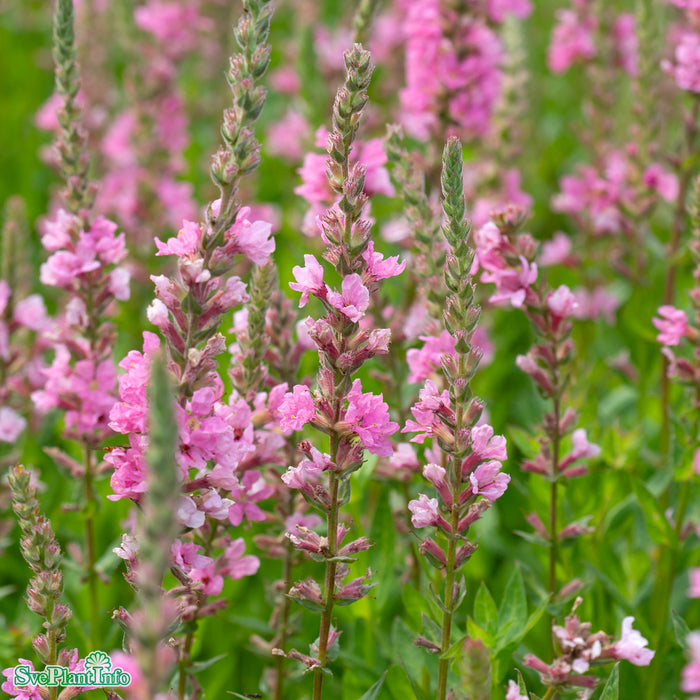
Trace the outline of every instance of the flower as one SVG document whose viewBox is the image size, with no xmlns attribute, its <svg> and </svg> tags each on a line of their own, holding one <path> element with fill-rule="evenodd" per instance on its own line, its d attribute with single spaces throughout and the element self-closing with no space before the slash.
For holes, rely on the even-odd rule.
<svg viewBox="0 0 700 700">
<path fill-rule="evenodd" d="M 340 311 L 354 322 L 358 322 L 364 315 L 369 305 L 370 297 L 369 290 L 363 285 L 361 277 L 357 273 L 352 273 L 344 278 L 341 287 L 342 291 L 341 295 L 326 285 L 327 299 L 329 304 Z"/>
<path fill-rule="evenodd" d="M 259 220 L 252 223 L 246 218 L 251 211 L 250 207 L 242 207 L 238 213 L 235 222 L 227 234 L 228 239 L 235 240 L 242 252 L 257 265 L 265 265 L 275 249 L 275 240 L 271 237 L 272 229 L 272 224 Z"/>
<path fill-rule="evenodd" d="M 575 296 L 566 285 L 562 285 L 554 291 L 548 293 L 546 301 L 548 307 L 552 313 L 556 318 L 561 319 L 571 316 L 575 313 L 578 307 L 578 303 Z"/>
<path fill-rule="evenodd" d="M 438 502 L 436 498 L 429 499 L 425 494 L 419 494 L 419 500 L 411 500 L 408 504 L 408 508 L 412 514 L 411 520 L 414 527 L 419 528 L 437 525 L 440 517 L 438 509 Z"/>
<path fill-rule="evenodd" d="M 0 441 L 10 443 L 14 443 L 22 432 L 26 427 L 27 423 L 26 419 L 21 416 L 9 407 L 5 406 L 0 407 Z"/>
<path fill-rule="evenodd" d="M 301 309 L 309 302 L 309 294 L 319 295 L 325 288 L 323 282 L 323 268 L 313 255 L 304 255 L 305 267 L 295 266 L 292 271 L 297 282 L 289 283 L 290 288 L 294 290 L 302 293 L 299 305 Z"/>
<path fill-rule="evenodd" d="M 500 472 L 501 466 L 501 462 L 494 460 L 481 463 L 469 476 L 473 495 L 483 495 L 488 501 L 492 503 L 503 495 L 510 480 L 510 475 Z"/>
<path fill-rule="evenodd" d="M 687 642 L 689 650 L 690 659 L 684 668 L 682 673 L 681 690 L 687 693 L 700 691 L 700 633 L 694 632 L 687 635 Z"/>
<path fill-rule="evenodd" d="M 360 438 L 364 446 L 370 453 L 385 457 L 391 457 L 393 453 L 393 448 L 388 436 L 396 432 L 399 428 L 398 424 L 390 420 L 387 403 L 383 401 L 383 395 L 375 395 L 371 393 L 362 393 L 361 381 L 356 378 L 347 396 L 349 405 L 345 415 L 345 420 L 350 424 L 351 428 Z"/>
<path fill-rule="evenodd" d="M 653 324 L 660 332 L 656 338 L 658 342 L 667 347 L 677 346 L 683 336 L 687 334 L 689 327 L 688 321 L 685 313 L 681 310 L 669 305 L 664 305 L 658 308 L 658 312 L 661 317 L 652 319 Z"/>
<path fill-rule="evenodd" d="M 282 430 L 299 430 L 314 418 L 316 409 L 308 387 L 304 385 L 294 385 L 292 392 L 285 393 L 284 398 L 278 409 L 280 420 L 280 426 Z"/>
<path fill-rule="evenodd" d="M 528 696 L 520 694 L 520 689 L 519 684 L 512 680 L 509 680 L 509 683 L 506 695 L 506 700 L 529 700 Z"/>
<path fill-rule="evenodd" d="M 181 229 L 176 237 L 171 237 L 167 243 L 163 243 L 158 237 L 154 239 L 158 250 L 156 256 L 169 255 L 175 255 L 181 258 L 194 257 L 198 250 L 202 235 L 200 225 L 192 221 L 184 220 Z"/>
<path fill-rule="evenodd" d="M 621 639 L 612 645 L 612 651 L 615 658 L 627 660 L 631 663 L 637 666 L 648 666 L 656 653 L 646 648 L 648 641 L 637 631 L 632 628 L 632 624 L 635 618 L 631 616 L 623 618 L 622 627 Z"/>
</svg>

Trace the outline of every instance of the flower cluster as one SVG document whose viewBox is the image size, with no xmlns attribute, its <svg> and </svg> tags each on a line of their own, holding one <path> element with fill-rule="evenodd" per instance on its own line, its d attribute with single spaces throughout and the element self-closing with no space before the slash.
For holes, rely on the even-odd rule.
<svg viewBox="0 0 700 700">
<path fill-rule="evenodd" d="M 599 681 L 596 677 L 587 674 L 591 667 L 620 660 L 626 660 L 637 666 L 648 666 L 656 653 L 647 648 L 648 641 L 633 627 L 634 617 L 625 617 L 622 623 L 621 639 L 613 642 L 608 635 L 602 632 L 591 633 L 591 623 L 582 623 L 573 611 L 566 618 L 564 627 L 553 625 L 552 630 L 556 645 L 560 653 L 551 664 L 547 664 L 532 654 L 525 655 L 524 664 L 538 672 L 543 683 L 549 688 L 559 688 L 582 689 L 590 691 L 582 696 L 589 697 Z M 582 601 L 578 598 L 574 608 Z"/>
<path fill-rule="evenodd" d="M 492 25 L 502 23 L 508 13 L 524 19 L 531 13 L 532 5 L 528 1 L 486 3 L 481 11 L 462 13 L 435 0 L 414 0 L 408 3 L 402 29 L 405 36 L 406 55 L 405 62 L 406 86 L 400 93 L 403 124 L 411 135 L 424 141 L 433 133 L 443 133 L 446 127 L 455 128 L 467 138 L 482 136 L 489 132 L 493 113 L 501 90 L 503 52 L 501 40 Z"/>
</svg>

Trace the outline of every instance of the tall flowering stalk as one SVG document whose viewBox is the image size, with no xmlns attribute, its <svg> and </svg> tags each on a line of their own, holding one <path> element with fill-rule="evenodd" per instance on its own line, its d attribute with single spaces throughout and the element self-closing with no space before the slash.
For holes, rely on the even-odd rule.
<svg viewBox="0 0 700 700">
<path fill-rule="evenodd" d="M 471 394 L 470 382 L 477 369 L 482 353 L 472 342 L 481 310 L 474 302 L 474 287 L 470 273 L 475 252 L 469 246 L 469 226 L 465 214 L 461 143 L 454 137 L 447 142 L 443 155 L 442 190 L 445 222 L 443 232 L 449 246 L 445 269 L 445 283 L 449 291 L 443 316 L 446 331 L 454 341 L 454 352 L 445 352 L 441 358 L 441 372 L 446 388 L 440 389 L 433 380 L 427 379 L 412 412 L 415 419 L 407 422 L 402 432 L 418 433 L 411 441 L 421 443 L 428 437 L 436 439 L 430 456 L 436 460 L 424 466 L 423 475 L 435 488 L 439 498 L 430 498 L 424 494 L 408 504 L 415 528 L 435 527 L 446 542 L 441 545 L 431 537 L 423 537 L 420 549 L 430 562 L 445 572 L 445 588 L 442 602 L 441 641 L 439 645 L 420 638 L 419 643 L 436 653 L 441 653 L 436 697 L 440 700 L 447 698 L 450 661 L 446 654 L 452 643 L 453 617 L 465 594 L 464 580 L 457 582 L 457 571 L 471 556 L 476 548 L 467 538 L 469 528 L 506 490 L 510 477 L 500 472 L 502 460 L 506 458 L 505 438 L 495 435 L 488 424 L 477 425 L 486 404 Z"/>
<path fill-rule="evenodd" d="M 43 224 L 42 244 L 51 254 L 41 268 L 40 279 L 44 284 L 62 289 L 70 296 L 52 338 L 56 356 L 51 365 L 43 371 L 46 381 L 43 389 L 33 392 L 32 397 L 39 412 L 58 407 L 66 411 L 64 435 L 82 444 L 83 454 L 82 464 L 56 448 L 49 451 L 53 458 L 82 480 L 84 485 L 86 544 L 85 562 L 91 613 L 91 636 L 96 647 L 100 617 L 95 564 L 99 556 L 96 550 L 94 521 L 97 504 L 93 483 L 102 466 L 95 458 L 95 452 L 109 434 L 108 417 L 115 400 L 116 374 L 112 357 L 115 329 L 106 319 L 113 301 L 129 299 L 129 271 L 119 264 L 127 255 L 123 234 L 116 235 L 117 225 L 101 216 L 95 217 L 91 210 L 97 186 L 89 181 L 89 156 L 82 121 L 82 111 L 77 100 L 80 84 L 75 42 L 73 5 L 71 0 L 58 0 L 54 18 L 54 54 L 56 69 L 56 94 L 61 104 L 57 116 L 60 127 L 57 145 L 59 166 L 65 185 L 62 196 L 65 205 Z"/>
<path fill-rule="evenodd" d="M 327 313 L 323 318 L 307 321 L 308 331 L 319 352 L 318 388 L 312 394 L 307 385 L 296 385 L 279 407 L 281 428 L 298 430 L 309 423 L 330 438 L 329 454 L 304 441 L 299 445 L 306 458 L 282 477 L 288 486 L 299 490 L 309 502 L 326 516 L 327 531 L 324 538 L 304 527 L 288 535 L 296 547 L 326 564 L 323 589 L 312 578 L 296 583 L 288 594 L 322 615 L 317 646 L 312 646 L 313 657 L 291 650 L 287 656 L 301 660 L 314 674 L 313 699 L 320 700 L 330 650 L 341 634 L 331 626 L 334 605 L 350 603 L 364 596 L 368 587 L 364 576 L 342 584 L 354 555 L 370 546 L 365 537 L 341 546 L 348 529 L 340 521 L 340 511 L 350 496 L 350 475 L 362 466 L 364 449 L 383 457 L 393 454 L 389 436 L 399 429 L 389 418 L 388 408 L 382 396 L 363 392 L 360 379 L 351 379 L 364 362 L 374 355 L 388 352 L 390 334 L 387 329 L 363 330 L 359 326 L 382 279 L 396 275 L 403 269 L 396 258 L 383 259 L 370 237 L 370 223 L 362 214 L 368 198 L 363 192 L 366 168 L 349 158 L 363 113 L 373 68 L 370 54 L 357 44 L 344 55 L 347 74 L 344 86 L 339 89 L 333 106 L 333 129 L 329 136 L 327 169 L 330 185 L 340 200 L 322 216 L 323 239 L 327 246 L 324 256 L 342 278 L 340 292 L 324 282 L 324 268 L 313 255 L 305 255 L 305 267 L 295 267 L 292 289 L 301 293 L 300 307 L 306 305 L 311 294 L 321 301 Z"/>
<path fill-rule="evenodd" d="M 258 521 L 265 517 L 255 502 L 268 498 L 272 491 L 253 469 L 266 461 L 267 444 L 256 433 L 247 399 L 234 391 L 226 404 L 223 400 L 223 382 L 218 373 L 217 357 L 225 350 L 225 337 L 218 331 L 224 314 L 248 300 L 245 283 L 229 273 L 242 253 L 258 266 L 266 264 L 275 247 L 269 222 L 248 220 L 249 207 L 241 207 L 236 196 L 242 177 L 258 167 L 260 147 L 252 130 L 265 102 L 265 89 L 256 83 L 268 68 L 270 48 L 267 43 L 272 10 L 267 0 L 248 0 L 234 32 L 241 51 L 233 56 L 227 77 L 233 96 L 232 106 L 225 111 L 222 129 L 224 144 L 213 157 L 211 173 L 221 196 L 209 205 L 205 223 L 184 221 L 179 234 L 166 242 L 156 239 L 158 254 L 177 257 L 177 273 L 171 277 L 153 276 L 157 294 L 146 315 L 164 336 L 167 365 L 176 387 L 176 420 L 180 437 L 176 454 L 182 493 L 177 510 L 178 522 L 188 529 L 171 547 L 171 569 L 181 585 L 176 588 L 182 625 L 177 643 L 179 676 L 177 697 L 183 700 L 190 689 L 195 697 L 200 691 L 191 662 L 198 621 L 227 606 L 224 600 L 209 600 L 221 593 L 225 576 L 235 579 L 255 573 L 260 563 L 256 557 L 246 556 L 243 538 L 231 539 L 225 525 L 239 526 L 243 520 Z M 129 498 L 140 503 L 148 487 L 145 451 L 150 439 L 144 417 L 147 409 L 145 385 L 160 339 L 152 333 L 144 333 L 144 353 L 132 352 L 121 363 L 128 373 L 120 378 L 120 402 L 112 410 L 110 424 L 116 431 L 129 435 L 130 445 L 113 450 L 108 458 L 116 469 L 111 479 L 116 498 Z M 254 376 L 255 366 L 244 362 L 246 395 L 259 379 Z M 127 535 L 120 554 L 131 567 L 134 541 Z M 265 301 L 256 297 L 254 307 Z"/>
<path fill-rule="evenodd" d="M 551 290 L 542 280 L 537 284 L 538 268 L 535 262 L 536 244 L 529 234 L 516 234 L 522 223 L 522 214 L 515 207 L 500 211 L 493 221 L 482 227 L 476 234 L 478 267 L 482 270 L 482 281 L 495 283 L 497 292 L 490 297 L 490 302 L 509 302 L 512 306 L 523 310 L 539 338 L 528 353 L 517 357 L 516 365 L 532 378 L 543 397 L 549 400 L 551 408 L 544 414 L 539 454 L 523 463 L 523 470 L 541 475 L 550 482 L 549 509 L 546 526 L 535 512 L 527 520 L 549 545 L 548 589 L 552 598 L 558 593 L 561 578 L 557 571 L 559 564 L 559 543 L 563 538 L 577 537 L 588 530 L 580 521 L 562 527 L 560 520 L 560 482 L 586 474 L 587 468 L 580 460 L 597 456 L 601 448 L 588 442 L 585 429 L 575 429 L 577 414 L 573 408 L 565 408 L 565 393 L 571 374 L 570 368 L 576 346 L 570 336 L 573 328 L 572 317 L 577 307 L 576 298 L 566 285 Z M 570 434 L 570 446 L 567 451 L 566 439 Z"/>
</svg>

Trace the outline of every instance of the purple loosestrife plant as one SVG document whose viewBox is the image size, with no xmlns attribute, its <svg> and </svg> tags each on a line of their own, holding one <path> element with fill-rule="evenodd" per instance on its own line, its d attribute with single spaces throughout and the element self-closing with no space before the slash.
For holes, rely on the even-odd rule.
<svg viewBox="0 0 700 700">
<path fill-rule="evenodd" d="M 436 699 L 445 700 L 449 689 L 449 660 L 447 653 L 453 643 L 452 634 L 453 616 L 466 592 L 464 579 L 457 580 L 458 570 L 471 556 L 477 547 L 467 539 L 470 526 L 505 492 L 510 476 L 501 472 L 501 462 L 507 457 L 505 439 L 495 435 L 489 424 L 477 424 L 486 405 L 471 393 L 470 382 L 476 371 L 482 354 L 471 342 L 481 313 L 474 301 L 474 287 L 470 273 L 475 252 L 469 246 L 469 227 L 465 213 L 461 145 L 458 139 L 451 138 L 444 149 L 442 180 L 444 218 L 443 231 L 449 247 L 445 268 L 445 283 L 449 291 L 443 315 L 445 330 L 454 341 L 454 352 L 445 351 L 441 357 L 442 386 L 428 378 L 412 411 L 414 420 L 408 420 L 402 432 L 416 434 L 411 441 L 421 443 L 433 437 L 432 461 L 424 466 L 423 475 L 437 491 L 437 499 L 423 494 L 408 504 L 415 529 L 436 527 L 437 539 L 429 536 L 422 538 L 420 549 L 429 562 L 445 572 L 445 590 L 439 604 L 442 610 L 440 644 L 421 637 L 417 643 L 440 656 Z"/>
<path fill-rule="evenodd" d="M 302 661 L 314 674 L 313 699 L 320 700 L 329 653 L 341 633 L 331 626 L 335 604 L 348 604 L 364 596 L 369 587 L 365 575 L 344 584 L 349 562 L 354 561 L 354 555 L 370 546 L 365 537 L 342 545 L 348 530 L 340 521 L 340 510 L 350 497 L 350 475 L 362 466 L 364 450 L 380 456 L 390 456 L 393 451 L 389 438 L 399 427 L 391 420 L 382 395 L 363 392 L 361 380 L 351 378 L 369 357 L 387 352 L 391 333 L 386 329 L 367 330 L 360 325 L 381 280 L 399 274 L 402 267 L 395 258 L 384 259 L 374 248 L 370 236 L 370 223 L 363 213 L 368 199 L 364 192 L 366 167 L 350 160 L 350 154 L 363 114 L 373 67 L 370 54 L 357 44 L 345 53 L 346 82 L 338 91 L 333 108 L 333 128 L 328 138 L 327 170 L 329 183 L 340 200 L 322 215 L 322 237 L 327 246 L 323 256 L 343 279 L 339 290 L 324 282 L 324 266 L 312 255 L 304 255 L 305 267 L 294 267 L 295 282 L 289 285 L 301 294 L 300 306 L 305 306 L 312 295 L 324 303 L 325 317 L 307 320 L 308 333 L 318 348 L 320 366 L 315 391 L 299 383 L 287 394 L 279 408 L 281 428 L 299 430 L 308 423 L 330 438 L 329 454 L 306 441 L 299 446 L 306 458 L 282 476 L 288 487 L 296 489 L 326 517 L 327 531 L 324 537 L 305 527 L 288 535 L 295 546 L 326 565 L 323 588 L 312 578 L 296 583 L 288 594 L 305 606 L 322 613 L 317 645 L 312 645 L 313 657 L 291 649 L 287 656 Z"/>
<path fill-rule="evenodd" d="M 548 589 L 552 600 L 560 590 L 560 576 L 558 572 L 560 539 L 580 536 L 589 530 L 581 521 L 562 527 L 560 523 L 559 482 L 583 475 L 588 471 L 582 460 L 595 457 L 600 453 L 600 448 L 589 442 L 584 428 L 575 429 L 577 414 L 573 408 L 565 409 L 565 393 L 571 374 L 569 369 L 576 349 L 570 335 L 573 327 L 572 318 L 578 304 L 573 294 L 564 284 L 556 289 L 549 289 L 542 279 L 538 284 L 538 268 L 535 260 L 536 244 L 529 234 L 516 234 L 522 223 L 522 213 L 516 208 L 507 208 L 495 216 L 497 223 L 489 222 L 476 232 L 478 268 L 482 270 L 481 280 L 496 284 L 496 291 L 490 298 L 490 302 L 509 302 L 512 306 L 523 310 L 539 339 L 526 355 L 518 355 L 516 365 L 532 378 L 542 396 L 551 402 L 551 409 L 544 414 L 539 454 L 523 463 L 523 469 L 543 476 L 551 484 L 549 510 L 546 527 L 537 514 L 529 515 L 528 521 L 549 545 Z M 565 439 L 570 434 L 570 448 L 566 450 Z"/>
<path fill-rule="evenodd" d="M 82 443 L 83 464 L 58 449 L 47 450 L 54 460 L 83 481 L 84 488 L 86 541 L 85 563 L 89 592 L 92 642 L 96 649 L 101 617 L 98 599 L 96 563 L 99 555 L 96 549 L 94 520 L 97 503 L 93 482 L 106 465 L 95 461 L 96 450 L 110 433 L 107 423 L 110 410 L 115 402 L 116 375 L 112 354 L 116 328 L 107 320 L 115 300 L 125 301 L 129 298 L 129 272 L 121 263 L 127 255 L 124 234 L 116 235 L 118 225 L 91 212 L 97 186 L 88 179 L 89 161 L 81 109 L 77 101 L 80 79 L 76 53 L 72 0 L 57 0 L 54 18 L 54 48 L 56 93 L 61 103 L 57 116 L 60 127 L 57 144 L 59 169 L 66 184 L 62 194 L 64 206 L 43 223 L 42 244 L 51 254 L 41 268 L 40 280 L 45 284 L 64 290 L 68 295 L 68 301 L 51 337 L 55 352 L 51 366 L 43 370 L 45 385 L 31 395 L 36 407 L 41 413 L 57 407 L 65 411 L 64 436 Z"/>
<path fill-rule="evenodd" d="M 179 614 L 183 622 L 177 642 L 179 676 L 177 698 L 184 700 L 190 685 L 193 698 L 201 691 L 190 665 L 198 620 L 226 606 L 226 600 L 208 600 L 221 594 L 225 576 L 235 579 L 255 573 L 260 563 L 256 557 L 244 556 L 245 542 L 226 534 L 226 523 L 236 527 L 244 520 L 257 521 L 266 518 L 255 502 L 266 499 L 273 492 L 253 468 L 267 462 L 265 441 L 257 438 L 249 403 L 235 391 L 224 404 L 222 380 L 218 373 L 217 358 L 225 349 L 225 339 L 218 329 L 226 312 L 248 300 L 245 283 L 229 273 L 242 253 L 258 266 L 266 264 L 275 246 L 269 222 L 248 220 L 250 209 L 239 205 L 237 195 L 241 178 L 255 169 L 259 162 L 259 145 L 252 130 L 265 102 L 265 89 L 256 84 L 268 67 L 270 48 L 267 42 L 272 11 L 266 0 L 249 0 L 234 32 L 241 51 L 232 57 L 228 78 L 233 98 L 232 106 L 224 112 L 222 131 L 224 143 L 212 160 L 211 173 L 221 196 L 209 205 L 204 224 L 185 220 L 179 233 L 165 243 L 157 239 L 158 255 L 175 255 L 178 264 L 175 276 L 155 275 L 156 297 L 148 309 L 148 317 L 164 336 L 167 365 L 176 387 L 175 416 L 180 438 L 176 454 L 182 491 L 177 510 L 178 521 L 188 531 L 171 546 L 171 569 L 181 585 L 174 590 L 179 600 Z M 145 387 L 152 358 L 161 342 L 155 334 L 144 333 L 144 353 L 132 351 L 120 364 L 128 373 L 120 378 L 120 402 L 112 410 L 110 426 L 129 437 L 129 447 L 114 449 L 108 457 L 116 469 L 111 479 L 116 498 L 129 498 L 139 503 L 149 487 L 144 455 L 149 439 L 145 418 L 147 408 Z M 130 563 L 133 557 L 127 536 L 120 555 Z M 243 367 L 253 382 L 251 364 Z"/>
</svg>

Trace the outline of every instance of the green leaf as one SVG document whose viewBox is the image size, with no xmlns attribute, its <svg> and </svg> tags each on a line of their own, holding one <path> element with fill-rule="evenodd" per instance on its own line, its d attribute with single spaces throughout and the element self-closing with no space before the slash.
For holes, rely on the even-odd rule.
<svg viewBox="0 0 700 700">
<path fill-rule="evenodd" d="M 371 687 L 365 694 L 363 694 L 359 700 L 375 700 L 379 697 L 379 693 L 383 685 L 388 672 L 387 669 L 382 675 L 378 681 L 374 684 Z"/>
<path fill-rule="evenodd" d="M 687 638 L 690 633 L 690 630 L 686 622 L 675 610 L 671 610 L 671 614 L 676 641 L 682 649 L 686 649 L 688 645 L 687 642 Z"/>
<path fill-rule="evenodd" d="M 498 614 L 498 609 L 484 581 L 482 581 L 477 592 L 474 604 L 473 615 L 474 622 L 480 627 L 488 631 L 491 635 L 493 634 Z"/>
<path fill-rule="evenodd" d="M 600 700 L 619 700 L 619 663 L 616 663 L 603 689 Z"/>
<path fill-rule="evenodd" d="M 438 643 L 440 642 L 442 634 L 442 628 L 431 618 L 424 612 L 421 613 L 422 621 L 422 625 L 423 633 L 430 641 Z"/>
<path fill-rule="evenodd" d="M 425 697 L 421 689 L 421 681 L 426 659 L 424 652 L 413 645 L 414 635 L 401 619 L 396 617 L 392 626 L 391 639 L 394 653 L 409 679 L 415 697 L 421 699 Z"/>
<path fill-rule="evenodd" d="M 520 569 L 517 564 L 507 584 L 497 618 L 497 626 L 498 630 L 496 636 L 497 646 L 502 647 L 519 637 L 525 629 L 527 624 L 527 605 L 524 585 Z"/>
<path fill-rule="evenodd" d="M 188 668 L 188 672 L 191 674 L 196 674 L 209 668 L 217 662 L 222 659 L 227 657 L 229 655 L 226 653 L 224 654 L 218 655 L 209 659 L 191 664 Z"/>
<path fill-rule="evenodd" d="M 395 575 L 396 547 L 396 530 L 391 507 L 389 501 L 388 488 L 385 488 L 378 501 L 370 529 L 370 539 L 376 544 L 370 552 L 370 561 L 377 587 L 376 596 L 377 606 L 380 612 L 389 604 L 393 603 L 398 598 L 399 588 L 399 577 Z"/>
<path fill-rule="evenodd" d="M 664 513 L 663 509 L 658 500 L 654 497 L 643 483 L 635 479 L 632 479 L 632 485 L 645 518 L 646 525 L 649 536 L 655 543 L 667 546 L 670 546 L 675 538 L 674 533 Z"/>
</svg>

